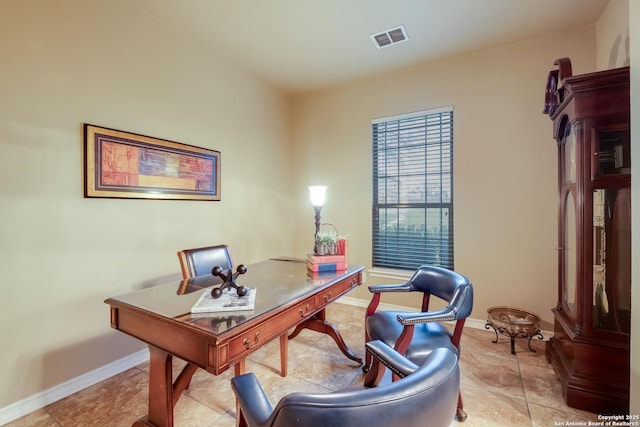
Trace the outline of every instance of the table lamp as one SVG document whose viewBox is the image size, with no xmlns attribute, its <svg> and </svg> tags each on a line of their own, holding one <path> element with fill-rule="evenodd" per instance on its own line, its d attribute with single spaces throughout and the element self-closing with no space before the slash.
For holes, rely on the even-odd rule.
<svg viewBox="0 0 640 427">
<path fill-rule="evenodd" d="M 321 210 L 326 198 L 326 186 L 309 186 L 310 198 L 315 211 L 315 223 L 314 246 L 314 254 L 315 252 L 315 240 L 317 236 L 320 226 L 321 220 Z"/>
</svg>

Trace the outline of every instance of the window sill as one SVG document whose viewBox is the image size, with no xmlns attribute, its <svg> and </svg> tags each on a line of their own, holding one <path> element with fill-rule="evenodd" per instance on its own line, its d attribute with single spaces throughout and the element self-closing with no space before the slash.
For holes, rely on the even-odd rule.
<svg viewBox="0 0 640 427">
<path fill-rule="evenodd" d="M 415 271 L 409 270 L 391 269 L 373 268 L 368 270 L 368 274 L 372 277 L 376 277 L 388 279 L 401 280 L 406 281 L 410 279 L 414 272 Z"/>
</svg>

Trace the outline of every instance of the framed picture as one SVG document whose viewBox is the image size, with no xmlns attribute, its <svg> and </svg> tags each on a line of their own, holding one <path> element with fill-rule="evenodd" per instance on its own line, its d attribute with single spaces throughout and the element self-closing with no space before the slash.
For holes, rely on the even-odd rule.
<svg viewBox="0 0 640 427">
<path fill-rule="evenodd" d="M 84 123 L 84 143 L 85 197 L 192 200 L 220 201 L 220 152 L 147 136 L 100 127 Z"/>
</svg>

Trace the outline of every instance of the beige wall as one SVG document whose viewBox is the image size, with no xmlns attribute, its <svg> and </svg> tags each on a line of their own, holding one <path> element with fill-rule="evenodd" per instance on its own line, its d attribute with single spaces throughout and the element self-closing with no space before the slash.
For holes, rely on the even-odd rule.
<svg viewBox="0 0 640 427">
<path fill-rule="evenodd" d="M 630 59 L 629 24 L 629 4 L 628 0 L 614 0 L 609 2 L 599 19 L 596 26 L 597 70 L 604 70 L 629 65 Z"/>
<path fill-rule="evenodd" d="M 621 5 L 610 6 L 596 28 L 589 27 L 433 63 L 382 76 L 361 80 L 290 100 L 248 76 L 228 62 L 172 32 L 125 0 L 100 4 L 78 0 L 0 2 L 0 54 L 3 59 L 0 76 L 0 269 L 3 273 L 0 324 L 0 408 L 141 349 L 143 345 L 109 328 L 107 297 L 178 277 L 177 249 L 221 242 L 231 244 L 235 259 L 249 262 L 281 254 L 302 255 L 312 248 L 313 216 L 305 186 L 323 182 L 330 187 L 322 218 L 349 236 L 351 261 L 370 266 L 371 190 L 370 122 L 373 118 L 447 105 L 455 108 L 455 168 L 456 268 L 471 277 L 478 291 L 473 318 L 484 319 L 486 307 L 496 304 L 518 305 L 534 310 L 550 321 L 556 293 L 556 153 L 549 118 L 541 114 L 546 74 L 557 57 L 571 56 L 575 74 L 606 68 L 612 56 L 621 63 L 615 28 Z M 82 199 L 82 126 L 86 122 L 221 150 L 223 167 L 222 202 L 113 200 Z M 640 397 L 640 370 L 632 373 L 632 393 Z M 369 300 L 365 287 L 349 296 Z M 634 341 L 634 360 L 640 359 L 640 344 Z M 630 15 L 640 18 L 638 7 L 631 6 Z M 640 331 L 640 324 L 634 316 L 633 328 Z M 413 301 L 390 301 L 410 306 Z"/>
<path fill-rule="evenodd" d="M 323 210 L 323 220 L 335 224 L 340 232 L 350 236 L 350 261 L 371 266 L 371 119 L 448 105 L 454 106 L 454 179 L 455 269 L 469 277 L 475 283 L 476 297 L 472 318 L 485 319 L 487 308 L 495 304 L 523 307 L 538 313 L 546 320 L 552 321 L 550 309 L 555 305 L 557 296 L 557 204 L 556 151 L 550 118 L 542 114 L 546 76 L 556 58 L 570 56 L 575 74 L 593 71 L 596 67 L 594 26 L 572 31 L 434 62 L 296 98 L 293 105 L 296 175 L 301 185 L 321 182 L 328 185 L 328 199 Z M 296 188 L 297 251 L 309 246 L 313 217 L 304 188 Z M 404 295 L 386 302 L 415 306 L 416 302 Z M 350 296 L 369 299 L 367 287 L 361 287 Z M 367 283 L 394 282 L 387 279 L 373 279 L 369 273 Z"/>
<path fill-rule="evenodd" d="M 247 263 L 292 252 L 293 243 L 290 156 L 289 102 L 285 97 L 160 24 L 126 0 L 91 2 L 68 0 L 8 1 L 0 2 L 0 152 L 0 269 L 2 273 L 0 305 L 0 408 L 128 355 L 144 345 L 110 329 L 106 298 L 180 276 L 177 249 L 224 242 L 231 245 L 235 259 Z M 222 202 L 83 199 L 82 126 L 86 122 L 222 151 Z"/>
<path fill-rule="evenodd" d="M 634 310 L 631 321 L 631 379 L 630 414 L 640 414 L 640 318 L 639 312 L 640 302 L 640 233 L 634 230 L 640 229 L 640 186 L 637 179 L 632 178 L 632 231 L 632 280 L 632 309 Z M 640 26 L 636 23 L 640 23 L 640 4 L 636 1 L 629 0 L 629 22 L 631 93 L 631 126 L 632 164 L 632 177 L 640 176 L 640 161 L 635 160 L 640 158 L 640 132 L 634 132 L 634 129 L 640 129 Z"/>
</svg>

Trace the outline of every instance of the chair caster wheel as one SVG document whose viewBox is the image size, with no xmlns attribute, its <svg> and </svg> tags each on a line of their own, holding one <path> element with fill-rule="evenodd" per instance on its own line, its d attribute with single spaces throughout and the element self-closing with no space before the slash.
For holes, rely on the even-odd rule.
<svg viewBox="0 0 640 427">
<path fill-rule="evenodd" d="M 463 408 L 457 408 L 456 411 L 456 417 L 458 422 L 464 422 L 467 418 L 467 414 L 464 410 Z"/>
</svg>

